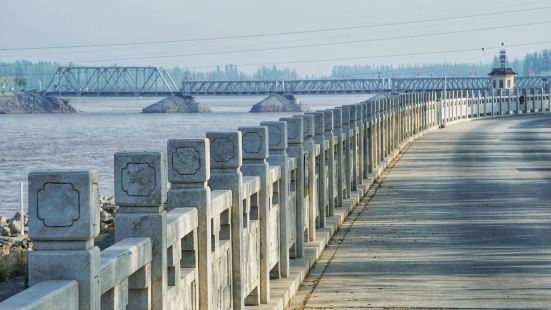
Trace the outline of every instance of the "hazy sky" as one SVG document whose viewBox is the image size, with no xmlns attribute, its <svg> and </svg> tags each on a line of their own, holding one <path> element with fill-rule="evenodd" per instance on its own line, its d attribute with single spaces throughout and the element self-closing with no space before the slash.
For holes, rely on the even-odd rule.
<svg viewBox="0 0 551 310">
<path fill-rule="evenodd" d="M 303 74 L 326 74 L 335 64 L 389 64 L 439 62 L 488 62 L 498 51 L 494 49 L 482 53 L 481 47 L 497 47 L 502 41 L 509 45 L 551 41 L 551 23 L 430 36 L 420 35 L 551 21 L 551 1 L 487 0 L 381 0 L 280 0 L 274 1 L 252 0 L 192 0 L 34 0 L 16 1 L 0 0 L 0 49 L 26 47 L 80 45 L 179 40 L 214 37 L 299 31 L 316 29 L 367 25 L 491 13 L 532 8 L 541 8 L 536 10 L 453 20 L 313 33 L 264 37 L 186 42 L 147 45 L 85 48 L 0 51 L 0 62 L 20 59 L 45 60 L 93 65 L 142 65 L 181 66 L 204 70 L 216 65 L 236 64 L 246 71 L 254 70 L 257 64 L 292 62 L 304 62 L 288 64 Z M 370 40 L 411 35 L 419 37 L 308 47 L 244 52 L 243 50 L 322 44 L 347 41 Z M 527 52 L 551 47 L 551 42 L 541 44 L 507 48 L 511 57 L 522 56 Z M 455 53 L 391 57 L 400 54 L 455 50 L 474 49 Z M 353 58 L 368 57 L 363 59 L 316 61 L 322 59 Z M 188 55 L 207 53 L 212 55 Z"/>
</svg>

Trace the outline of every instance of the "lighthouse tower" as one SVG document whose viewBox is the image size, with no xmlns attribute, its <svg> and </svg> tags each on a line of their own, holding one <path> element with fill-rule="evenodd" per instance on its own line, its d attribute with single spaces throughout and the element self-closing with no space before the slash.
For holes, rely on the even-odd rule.
<svg viewBox="0 0 551 310">
<path fill-rule="evenodd" d="M 516 73 L 512 69 L 507 67 L 507 58 L 506 51 L 503 47 L 500 51 L 499 59 L 500 63 L 499 68 L 494 68 L 489 74 L 492 79 L 492 85 L 494 89 L 513 89 L 515 86 L 515 77 Z"/>
</svg>

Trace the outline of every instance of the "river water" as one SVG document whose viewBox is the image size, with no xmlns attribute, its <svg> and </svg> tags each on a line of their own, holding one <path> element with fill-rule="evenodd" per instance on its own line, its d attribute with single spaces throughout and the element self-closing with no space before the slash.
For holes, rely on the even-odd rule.
<svg viewBox="0 0 551 310">
<path fill-rule="evenodd" d="M 207 103 L 214 113 L 196 114 L 140 114 L 142 108 L 159 100 L 161 98 L 69 98 L 71 103 L 83 113 L 72 114 L 46 114 L 0 115 L 0 215 L 10 216 L 19 209 L 19 190 L 21 181 L 27 189 L 27 176 L 30 171 L 37 170 L 66 169 L 97 169 L 100 175 L 100 195 L 113 195 L 113 153 L 126 150 L 135 151 L 165 150 L 167 138 L 203 138 L 207 131 L 231 131 L 242 125 L 258 125 L 260 121 L 275 120 L 291 113 L 247 113 L 251 106 L 264 97 L 197 97 L 199 101 Z M 343 95 L 339 96 L 301 96 L 300 99 L 311 106 L 312 110 L 329 108 L 346 104 L 356 103 L 367 99 L 369 95 Z"/>
</svg>

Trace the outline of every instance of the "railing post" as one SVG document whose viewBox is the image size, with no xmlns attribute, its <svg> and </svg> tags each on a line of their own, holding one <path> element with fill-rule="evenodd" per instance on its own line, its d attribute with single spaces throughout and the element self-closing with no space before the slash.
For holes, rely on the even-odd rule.
<svg viewBox="0 0 551 310">
<path fill-rule="evenodd" d="M 363 126 L 362 145 L 363 149 L 362 150 L 362 157 L 363 179 L 368 179 L 369 171 L 369 114 L 369 102 L 362 102 L 362 120 Z"/>
<path fill-rule="evenodd" d="M 370 101 L 368 108 L 368 123 L 369 121 L 368 130 L 368 153 L 369 159 L 368 170 L 369 174 L 374 172 L 377 164 L 377 159 L 376 161 L 377 156 L 376 145 L 377 140 L 376 137 L 376 122 L 375 105 L 375 101 Z"/>
<path fill-rule="evenodd" d="M 171 188 L 168 192 L 167 207 L 168 211 L 180 208 L 196 208 L 198 216 L 197 241 L 198 291 L 191 293 L 198 297 L 200 309 L 211 309 L 209 294 L 212 294 L 213 290 L 210 279 L 212 272 L 212 257 L 210 253 L 212 247 L 211 242 L 212 228 L 210 224 L 211 214 L 211 189 L 206 185 L 210 177 L 210 144 L 208 139 L 175 139 L 167 141 L 168 179 L 171 184 Z M 181 247 L 182 252 L 189 250 Z M 174 276 L 178 276 L 176 270 Z"/>
<path fill-rule="evenodd" d="M 351 137 L 350 138 L 351 162 L 351 166 L 352 170 L 351 175 L 351 191 L 357 191 L 357 187 L 359 183 L 359 175 L 358 170 L 359 166 L 358 161 L 359 163 L 358 151 L 359 153 L 358 142 L 358 138 L 359 132 L 357 124 L 357 106 L 354 104 L 352 104 L 347 106 L 350 114 L 349 123 Z"/>
<path fill-rule="evenodd" d="M 243 309 L 245 305 L 243 296 L 245 280 L 244 263 L 244 250 L 243 243 L 244 237 L 243 224 L 244 220 L 243 215 L 243 200 L 242 185 L 243 181 L 241 169 L 242 161 L 242 136 L 240 131 L 234 132 L 207 132 L 206 136 L 210 141 L 210 160 L 211 176 L 208 185 L 213 190 L 231 190 L 232 194 L 231 216 L 231 241 L 232 263 L 232 297 L 234 309 Z"/>
<path fill-rule="evenodd" d="M 324 139 L 329 142 L 329 146 L 328 153 L 326 157 L 326 164 L 327 168 L 328 180 L 326 186 L 327 190 L 328 204 L 327 216 L 333 216 L 335 207 L 335 198 L 336 178 L 337 174 L 336 169 L 337 160 L 335 152 L 333 129 L 334 120 L 333 119 L 333 110 L 324 110 Z"/>
<path fill-rule="evenodd" d="M 165 204 L 167 192 L 167 164 L 164 152 L 121 152 L 114 155 L 114 173 L 115 203 L 120 207 L 115 219 L 115 243 L 129 237 L 149 237 L 152 242 L 151 285 L 151 309 L 166 309 L 167 279 L 166 217 Z"/>
<path fill-rule="evenodd" d="M 344 178 L 345 194 L 344 198 L 350 198 L 352 190 L 351 188 L 353 175 L 352 172 L 353 159 L 352 154 L 352 145 L 351 140 L 353 135 L 353 131 L 350 126 L 350 118 L 351 120 L 350 110 L 349 106 L 345 105 L 341 107 L 342 115 L 342 130 L 345 136 L 343 140 L 343 149 L 344 165 L 345 169 L 344 174 Z"/>
<path fill-rule="evenodd" d="M 279 266 L 281 276 L 288 277 L 289 273 L 289 232 L 292 226 L 290 221 L 296 222 L 296 217 L 291 219 L 289 215 L 289 205 L 287 204 L 289 197 L 290 179 L 290 175 L 287 152 L 287 122 L 277 121 L 279 122 L 261 122 L 260 126 L 266 126 L 268 130 L 268 134 L 269 154 L 268 161 L 270 165 L 279 165 L 281 168 L 281 178 L 278 191 L 280 195 L 279 203 L 280 207 L 279 214 L 279 229 L 280 233 L 279 238 L 279 251 L 280 249 Z"/>
<path fill-rule="evenodd" d="M 270 275 L 271 267 L 270 265 L 271 255 L 269 251 L 270 239 L 276 237 L 279 241 L 279 231 L 280 227 L 271 227 L 272 224 L 270 220 L 272 211 L 272 201 L 271 197 L 273 190 L 271 181 L 268 176 L 269 172 L 269 164 L 267 163 L 268 153 L 268 131 L 267 127 L 261 126 L 253 127 L 239 127 L 242 137 L 242 144 L 243 164 L 241 168 L 243 175 L 250 176 L 259 176 L 261 180 L 261 188 L 259 193 L 260 245 L 260 302 L 264 304 L 270 302 Z M 280 273 L 278 265 L 275 273 L 279 279 Z M 270 235 L 275 229 L 277 233 L 273 236 Z M 275 243 L 275 246 L 279 247 L 279 243 Z"/>
<path fill-rule="evenodd" d="M 308 241 L 315 241 L 316 229 L 317 199 L 317 188 L 315 180 L 316 152 L 316 145 L 313 138 L 314 132 L 314 115 L 298 115 L 294 118 L 301 118 L 303 121 L 303 130 L 304 140 L 303 144 L 305 153 L 305 176 L 304 181 L 306 186 L 305 189 L 305 198 L 308 197 L 308 199 L 305 203 L 305 208 L 307 225 L 305 228 L 308 237 Z"/>
<path fill-rule="evenodd" d="M 320 149 L 319 157 L 315 164 L 318 168 L 319 174 L 316 186 L 317 204 L 317 226 L 321 228 L 326 227 L 327 207 L 328 203 L 326 199 L 327 195 L 327 176 L 328 172 L 326 167 L 328 159 L 326 157 L 327 153 L 325 149 L 325 144 L 326 140 L 324 135 L 325 131 L 324 111 L 316 111 L 318 112 L 305 113 L 305 115 L 312 115 L 314 119 L 314 142 Z"/>
<path fill-rule="evenodd" d="M 287 123 L 287 131 L 288 155 L 296 158 L 297 164 L 297 171 L 296 176 L 297 180 L 296 189 L 296 240 L 295 250 L 296 258 L 302 258 L 304 255 L 304 236 L 305 214 L 305 205 L 304 201 L 305 193 L 305 187 L 303 181 L 305 177 L 305 167 L 303 141 L 303 118 L 289 117 L 279 119 Z"/>
<path fill-rule="evenodd" d="M 78 280 L 78 291 L 79 309 L 100 309 L 99 267 L 100 261 L 100 249 L 94 245 L 94 239 L 99 233 L 99 210 L 98 175 L 96 171 L 38 172 L 30 172 L 29 177 L 28 205 L 29 209 L 29 236 L 33 243 L 34 250 L 29 253 L 28 264 L 29 287 L 46 280 Z"/>
<path fill-rule="evenodd" d="M 336 155 L 335 158 L 336 164 L 335 183 L 336 181 L 335 187 L 337 191 L 337 200 L 335 204 L 335 208 L 339 208 L 343 206 L 344 194 L 344 167 L 343 148 L 342 146 L 344 142 L 343 140 L 342 123 L 342 109 L 336 108 L 331 110 L 333 113 L 333 133 L 336 137 L 337 141 L 337 148 L 338 149 L 334 150 Z"/>
</svg>

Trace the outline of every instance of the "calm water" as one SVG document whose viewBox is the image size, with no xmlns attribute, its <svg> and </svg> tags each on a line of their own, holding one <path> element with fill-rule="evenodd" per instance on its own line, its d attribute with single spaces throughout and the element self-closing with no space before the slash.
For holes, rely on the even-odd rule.
<svg viewBox="0 0 551 310">
<path fill-rule="evenodd" d="M 275 120 L 290 113 L 247 113 L 251 106 L 264 97 L 204 97 L 197 100 L 207 103 L 212 109 L 214 113 L 200 114 L 142 114 L 140 109 L 160 99 L 144 99 L 130 98 L 122 99 L 72 98 L 71 103 L 84 113 L 72 114 L 0 115 L 0 215 L 11 216 L 19 207 L 19 183 L 24 182 L 26 187 L 28 172 L 35 170 L 62 169 L 97 169 L 100 175 L 100 194 L 105 195 L 112 195 L 113 177 L 113 153 L 125 150 L 165 150 L 167 138 L 197 138 L 204 137 L 207 131 L 232 131 L 243 125 L 258 125 L 260 121 Z M 363 101 L 368 96 L 302 96 L 301 100 L 311 106 L 314 110 Z"/>
</svg>

